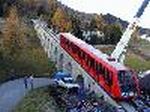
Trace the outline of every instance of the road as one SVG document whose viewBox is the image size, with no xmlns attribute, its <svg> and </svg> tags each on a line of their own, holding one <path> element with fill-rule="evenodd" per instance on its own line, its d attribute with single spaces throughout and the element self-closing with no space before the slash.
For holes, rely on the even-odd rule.
<svg viewBox="0 0 150 112">
<path fill-rule="evenodd" d="M 11 112 L 15 107 L 21 100 L 30 90 L 30 88 L 26 89 L 25 90 L 23 79 L 18 79 L 16 80 L 7 82 L 1 85 L 0 86 L 0 112 Z M 34 78 L 34 88 L 42 87 L 50 84 L 51 80 L 50 82 L 50 79 L 46 78 Z"/>
</svg>

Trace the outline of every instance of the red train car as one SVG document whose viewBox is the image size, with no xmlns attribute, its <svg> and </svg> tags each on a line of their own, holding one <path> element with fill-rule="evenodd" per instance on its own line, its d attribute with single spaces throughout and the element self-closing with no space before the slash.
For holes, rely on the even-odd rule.
<svg viewBox="0 0 150 112">
<path fill-rule="evenodd" d="M 91 46 L 79 39 L 78 39 L 69 33 L 61 33 L 60 36 L 60 43 L 61 47 L 75 59 L 80 65 L 106 92 L 113 98 L 117 100 L 120 100 L 132 98 L 137 95 L 138 95 L 138 81 L 136 76 L 133 71 L 132 71 L 120 63 L 117 63 L 119 62 L 108 60 L 109 56 L 105 54 Z"/>
</svg>

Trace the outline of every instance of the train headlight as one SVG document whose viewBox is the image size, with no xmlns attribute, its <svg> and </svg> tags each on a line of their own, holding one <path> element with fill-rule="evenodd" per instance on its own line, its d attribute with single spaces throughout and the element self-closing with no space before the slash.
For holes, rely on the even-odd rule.
<svg viewBox="0 0 150 112">
<path fill-rule="evenodd" d="M 123 97 L 127 97 L 128 95 L 128 93 L 124 92 L 121 94 Z"/>
<path fill-rule="evenodd" d="M 125 92 L 124 92 L 120 95 L 125 96 Z"/>
<path fill-rule="evenodd" d="M 134 94 L 135 93 L 131 92 L 130 91 L 129 96 L 134 96 Z"/>
</svg>

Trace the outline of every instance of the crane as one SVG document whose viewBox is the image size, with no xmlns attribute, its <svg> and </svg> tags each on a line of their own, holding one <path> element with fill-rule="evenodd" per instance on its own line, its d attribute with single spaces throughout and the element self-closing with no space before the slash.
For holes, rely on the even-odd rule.
<svg viewBox="0 0 150 112">
<path fill-rule="evenodd" d="M 126 30 L 123 34 L 120 40 L 115 48 L 116 49 L 112 52 L 111 57 L 112 58 L 113 58 L 117 61 L 123 63 L 124 59 L 125 59 L 125 55 L 128 45 L 128 43 L 131 38 L 131 36 L 136 29 L 139 23 L 140 18 L 143 14 L 144 11 L 148 4 L 150 0 L 144 0 L 141 6 L 131 22 L 129 24 Z"/>
</svg>

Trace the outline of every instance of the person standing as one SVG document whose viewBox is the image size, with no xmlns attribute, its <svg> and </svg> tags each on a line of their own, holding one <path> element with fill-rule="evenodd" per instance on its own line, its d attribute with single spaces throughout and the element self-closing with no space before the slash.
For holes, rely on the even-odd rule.
<svg viewBox="0 0 150 112">
<path fill-rule="evenodd" d="M 29 88 L 28 87 L 28 77 L 26 76 L 24 77 L 24 81 L 25 89 Z"/>
<path fill-rule="evenodd" d="M 30 79 L 30 84 L 32 90 L 34 88 L 33 79 L 34 79 L 32 74 L 29 79 Z"/>
</svg>

